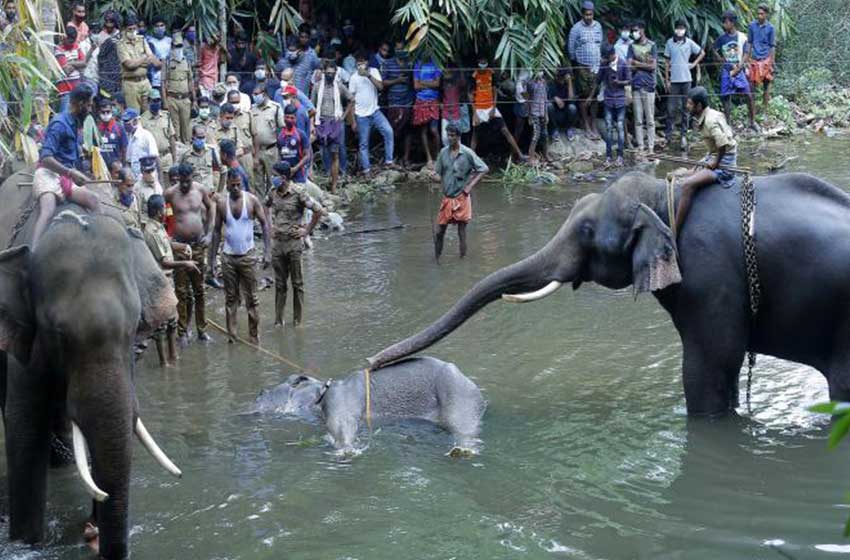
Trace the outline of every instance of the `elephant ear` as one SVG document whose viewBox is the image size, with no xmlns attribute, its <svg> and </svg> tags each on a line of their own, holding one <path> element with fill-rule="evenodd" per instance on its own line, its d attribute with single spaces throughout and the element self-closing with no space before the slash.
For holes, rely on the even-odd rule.
<svg viewBox="0 0 850 560">
<path fill-rule="evenodd" d="M 177 299 L 174 292 L 173 283 L 165 275 L 149 250 L 140 231 L 133 229 L 128 229 L 133 255 L 133 269 L 139 293 L 141 308 L 141 315 L 137 334 L 141 336 L 149 335 L 161 325 L 177 317 Z"/>
<path fill-rule="evenodd" d="M 31 304 L 29 280 L 29 262 L 30 252 L 28 246 L 19 246 L 0 252 L 0 350 L 10 353 L 19 361 L 24 364 L 28 363 L 32 344 L 35 334 L 34 316 Z"/>
<path fill-rule="evenodd" d="M 681 282 L 681 275 L 677 259 L 677 252 L 672 232 L 651 208 L 641 203 L 636 211 L 631 233 L 633 246 L 632 257 L 633 288 L 635 297 L 642 292 L 650 291 L 654 292 Z"/>
</svg>

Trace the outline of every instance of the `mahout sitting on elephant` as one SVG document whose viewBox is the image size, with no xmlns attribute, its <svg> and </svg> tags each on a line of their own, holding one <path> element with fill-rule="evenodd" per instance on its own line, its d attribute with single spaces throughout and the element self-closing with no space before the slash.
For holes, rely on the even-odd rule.
<svg viewBox="0 0 850 560">
<path fill-rule="evenodd" d="M 755 214 L 742 221 L 741 184 L 726 188 L 716 185 L 698 190 L 676 242 L 671 232 L 669 206 L 675 207 L 680 194 L 672 193 L 670 204 L 665 182 L 643 173 L 632 172 L 615 179 L 603 192 L 586 195 L 577 202 L 555 236 L 538 252 L 479 281 L 448 312 L 418 333 L 368 358 L 371 367 L 378 368 L 426 348 L 445 337 L 487 304 L 500 298 L 516 302 L 534 301 L 555 292 L 561 285 L 571 283 L 576 290 L 583 282 L 594 282 L 614 290 L 633 286 L 635 294 L 650 290 L 671 316 L 683 346 L 682 379 L 689 415 L 728 413 L 738 405 L 738 378 L 746 351 L 768 354 L 813 366 L 826 377 L 831 399 L 850 401 L 850 242 L 850 195 L 812 175 L 796 173 L 754 178 Z M 754 232 L 760 290 L 760 305 L 756 317 L 751 316 L 741 223 Z"/>
<path fill-rule="evenodd" d="M 128 558 L 128 516 L 132 442 L 135 434 L 163 467 L 179 477 L 180 472 L 155 443 L 142 422 L 135 390 L 133 344 L 137 336 L 145 336 L 176 315 L 176 300 L 172 288 L 149 251 L 139 231 L 126 227 L 120 215 L 108 208 L 94 215 L 73 204 L 60 204 L 32 252 L 27 244 L 32 237 L 35 204 L 24 182 L 30 175 L 18 172 L 0 186 L 0 247 L 9 247 L 0 253 L 0 401 L 4 412 L 9 490 L 9 538 L 35 544 L 44 538 L 48 464 L 52 433 L 71 433 L 76 466 L 87 490 L 95 501 L 95 517 L 99 533 L 99 554 L 106 559 Z M 86 457 L 87 447 L 91 457 L 91 470 Z"/>
<path fill-rule="evenodd" d="M 290 375 L 284 383 L 260 393 L 255 402 L 254 412 L 295 415 L 307 419 L 322 419 L 334 446 L 344 452 L 354 451 L 358 429 L 368 422 L 373 425 L 407 419 L 427 420 L 451 432 L 456 440 L 451 455 L 463 455 L 477 451 L 480 422 L 486 408 L 486 403 L 479 388 L 454 365 L 431 357 L 420 357 L 402 361 L 370 374 L 359 369 L 342 379 L 324 382 L 306 375 Z M 366 379 L 370 388 L 367 395 Z"/>
</svg>

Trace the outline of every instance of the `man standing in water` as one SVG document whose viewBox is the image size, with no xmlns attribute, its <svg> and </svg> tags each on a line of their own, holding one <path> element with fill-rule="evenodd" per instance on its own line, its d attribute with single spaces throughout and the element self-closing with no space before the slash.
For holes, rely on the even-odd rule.
<svg viewBox="0 0 850 560">
<path fill-rule="evenodd" d="M 255 268 L 256 260 L 254 249 L 254 219 L 262 226 L 264 249 L 262 264 L 265 269 L 269 263 L 269 230 L 265 213 L 259 200 L 252 194 L 243 190 L 242 176 L 236 169 L 228 169 L 227 174 L 227 195 L 218 199 L 211 255 L 217 254 L 222 227 L 226 224 L 222 262 L 224 280 L 226 315 L 226 323 L 229 343 L 233 343 L 237 338 L 237 321 L 236 316 L 241 294 L 244 298 L 249 320 L 249 341 L 256 345 L 259 341 L 258 332 L 259 318 L 257 288 L 257 280 Z"/>
<path fill-rule="evenodd" d="M 178 166 L 179 182 L 178 186 L 169 188 L 165 193 L 165 201 L 171 204 L 175 222 L 173 234 L 175 242 L 172 246 L 176 251 L 180 260 L 192 259 L 196 265 L 196 270 L 186 269 L 175 270 L 175 289 L 178 300 L 178 329 L 181 345 L 188 343 L 190 318 L 193 300 L 198 339 L 204 342 L 211 341 L 206 331 L 204 281 L 205 257 L 210 241 L 215 209 L 208 189 L 192 181 L 194 171 L 191 165 L 185 163 Z"/>
<path fill-rule="evenodd" d="M 446 129 L 448 145 L 441 150 L 436 161 L 435 173 L 441 181 L 444 197 L 441 204 L 437 221 L 438 229 L 435 239 L 435 256 L 438 261 L 442 253 L 444 238 L 448 225 L 452 223 L 457 224 L 460 250 L 460 258 L 464 257 L 467 251 L 466 236 L 466 226 L 472 218 L 471 191 L 489 170 L 488 166 L 480 159 L 474 151 L 460 143 L 460 132 L 457 126 L 449 125 Z"/>
<path fill-rule="evenodd" d="M 273 228 L 274 242 L 273 266 L 275 273 L 275 326 L 284 326 L 283 314 L 287 296 L 287 278 L 291 280 L 293 294 L 294 326 L 299 326 L 302 321 L 302 313 L 304 297 L 304 287 L 301 260 L 305 239 L 310 235 L 325 210 L 302 190 L 291 182 L 291 168 L 288 162 L 282 161 L 274 165 L 273 189 L 266 199 L 265 204 L 268 208 Z M 304 213 L 308 208 L 313 211 L 312 220 L 306 228 L 302 225 Z"/>
</svg>

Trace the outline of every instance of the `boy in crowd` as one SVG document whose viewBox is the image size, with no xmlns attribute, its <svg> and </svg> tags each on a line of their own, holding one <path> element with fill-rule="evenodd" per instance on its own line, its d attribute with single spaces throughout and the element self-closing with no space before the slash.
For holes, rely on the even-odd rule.
<svg viewBox="0 0 850 560">
<path fill-rule="evenodd" d="M 691 86 L 692 80 L 691 70 L 697 68 L 705 56 L 703 49 L 687 36 L 687 22 L 683 19 L 679 19 L 675 24 L 674 36 L 668 39 L 665 46 L 664 55 L 666 60 L 665 69 L 665 83 L 667 94 L 667 116 L 665 128 L 665 134 L 668 145 L 672 143 L 673 128 L 677 111 L 681 117 L 681 135 L 680 146 L 683 152 L 687 150 L 687 132 L 689 128 L 689 116 L 685 108 L 688 92 Z M 692 56 L 696 56 L 695 60 L 691 62 Z"/>
<path fill-rule="evenodd" d="M 774 78 L 775 30 L 773 26 L 768 20 L 769 7 L 763 3 L 757 7 L 757 20 L 750 24 L 748 30 L 748 41 L 750 45 L 749 58 L 749 78 L 754 95 L 757 86 L 763 85 L 763 108 L 767 109 L 770 99 L 770 87 Z"/>
<path fill-rule="evenodd" d="M 755 122 L 754 99 L 746 74 L 745 67 L 750 48 L 745 34 L 736 30 L 737 16 L 733 11 L 726 11 L 722 16 L 722 23 L 725 33 L 719 36 L 714 43 L 715 58 L 723 61 L 720 77 L 720 96 L 722 101 L 727 122 L 731 121 L 731 112 L 733 100 L 733 96 L 744 97 L 748 107 L 749 123 L 749 128 L 755 132 L 760 131 Z"/>
</svg>

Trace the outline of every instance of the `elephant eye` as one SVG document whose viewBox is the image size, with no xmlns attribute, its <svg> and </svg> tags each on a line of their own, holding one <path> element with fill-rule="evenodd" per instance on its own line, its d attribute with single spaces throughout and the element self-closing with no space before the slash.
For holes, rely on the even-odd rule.
<svg viewBox="0 0 850 560">
<path fill-rule="evenodd" d="M 587 241 L 593 240 L 594 232 L 593 226 L 588 222 L 586 222 L 581 225 L 580 230 L 580 236 L 582 240 Z"/>
<path fill-rule="evenodd" d="M 294 383 L 295 387 L 296 386 L 304 382 L 308 381 L 308 377 L 301 375 L 299 375 L 296 379 Z"/>
</svg>

